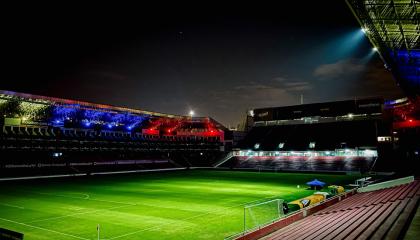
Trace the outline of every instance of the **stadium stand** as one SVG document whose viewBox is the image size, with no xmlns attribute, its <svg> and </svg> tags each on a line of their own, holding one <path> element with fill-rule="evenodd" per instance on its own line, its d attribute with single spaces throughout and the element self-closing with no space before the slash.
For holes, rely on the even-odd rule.
<svg viewBox="0 0 420 240">
<path fill-rule="evenodd" d="M 414 182 L 395 187 L 357 194 L 323 210 L 279 230 L 262 239 L 398 239 L 403 235 L 411 216 L 418 206 L 420 197 L 420 181 L 414 181 Z"/>
<path fill-rule="evenodd" d="M 234 169 L 244 169 L 282 171 L 305 171 L 376 172 L 398 172 L 408 174 L 417 174 L 418 170 L 412 167 L 420 158 L 420 145 L 419 130 L 420 122 L 416 120 L 420 115 L 420 101 L 414 99 L 404 98 L 385 101 L 380 98 L 369 98 L 343 101 L 319 103 L 280 107 L 255 109 L 248 112 L 245 125 L 248 131 L 246 135 L 234 144 L 233 155 L 230 159 L 220 163 L 216 166 Z M 399 159 L 399 164 L 395 164 L 395 159 Z"/>
<path fill-rule="evenodd" d="M 378 137 L 390 135 L 389 122 L 385 119 L 382 111 L 384 102 L 382 98 L 364 99 L 299 105 L 282 107 L 255 109 L 251 111 L 247 119 L 251 122 L 246 125 L 251 127 L 247 135 L 238 143 L 231 160 L 219 165 L 223 167 L 284 171 L 316 171 L 367 172 L 372 170 L 378 158 L 378 152 L 381 148 L 381 143 L 378 142 Z"/>
<path fill-rule="evenodd" d="M 66 174 L 88 173 L 100 171 L 108 171 L 141 170 L 175 167 L 210 166 L 224 150 L 224 133 L 225 129 L 221 124 L 210 118 L 173 115 L 112 106 L 5 91 L 0 91 L 0 149 L 2 153 L 2 160 L 0 164 L 0 174 L 4 176 L 23 175 Z"/>
</svg>

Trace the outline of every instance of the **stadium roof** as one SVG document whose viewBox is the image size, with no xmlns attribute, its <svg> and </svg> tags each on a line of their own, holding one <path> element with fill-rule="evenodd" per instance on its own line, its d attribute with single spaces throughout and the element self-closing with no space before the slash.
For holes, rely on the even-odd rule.
<svg viewBox="0 0 420 240">
<path fill-rule="evenodd" d="M 50 103 L 76 105 L 87 107 L 94 109 L 99 109 L 112 111 L 127 112 L 138 114 L 142 114 L 146 115 L 163 117 L 176 118 L 185 118 L 186 116 L 177 115 L 148 111 L 129 108 L 124 107 L 120 107 L 102 104 L 91 103 L 82 101 L 73 100 L 58 98 L 42 96 L 24 93 L 14 92 L 12 91 L 0 90 L 0 98 L 20 97 L 21 98 L 30 99 L 33 101 L 40 103 L 42 102 L 47 104 Z"/>
<path fill-rule="evenodd" d="M 348 2 L 351 6 L 359 20 L 361 25 L 369 32 L 375 42 L 381 41 L 377 45 L 384 44 L 390 48 L 405 49 L 409 50 L 414 49 L 420 49 L 420 31 L 419 26 L 420 2 L 412 0 L 366 0 L 362 1 L 358 0 L 348 0 Z"/>
<path fill-rule="evenodd" d="M 409 94 L 419 95 L 420 91 L 420 0 L 346 0 L 360 24 L 363 30 L 373 45 L 378 51 L 387 68 L 391 70 L 400 86 Z"/>
</svg>

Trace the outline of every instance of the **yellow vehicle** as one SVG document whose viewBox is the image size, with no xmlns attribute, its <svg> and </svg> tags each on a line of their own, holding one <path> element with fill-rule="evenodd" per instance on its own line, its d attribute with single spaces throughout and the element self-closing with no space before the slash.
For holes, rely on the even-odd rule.
<svg viewBox="0 0 420 240">
<path fill-rule="evenodd" d="M 309 196 L 291 202 L 288 204 L 292 204 L 299 205 L 300 208 L 303 208 L 314 204 L 322 201 L 326 199 L 326 194 L 324 193 L 319 192 Z"/>
<path fill-rule="evenodd" d="M 328 188 L 330 192 L 332 195 L 336 195 L 344 192 L 344 190 L 345 192 L 344 187 L 335 185 L 331 185 L 329 186 L 328 187 Z"/>
</svg>

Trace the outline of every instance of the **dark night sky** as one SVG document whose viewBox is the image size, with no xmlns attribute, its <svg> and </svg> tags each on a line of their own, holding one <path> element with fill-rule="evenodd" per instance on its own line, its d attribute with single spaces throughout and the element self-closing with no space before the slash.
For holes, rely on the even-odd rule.
<svg viewBox="0 0 420 240">
<path fill-rule="evenodd" d="M 281 1 L 271 3 L 233 4 L 206 2 L 171 5 L 161 2 L 153 5 L 141 3 L 135 6 L 95 5 L 63 6 L 11 6 L 3 8 L 1 28 L 2 34 L 1 54 L 2 64 L 0 89 L 81 100 L 176 114 L 187 114 L 191 107 L 200 116 L 210 116 L 227 125 L 235 126 L 245 115 L 246 110 L 252 108 L 298 104 L 303 93 L 305 103 L 349 99 L 357 97 L 376 96 L 392 97 L 400 94 L 390 73 L 386 72 L 378 56 L 372 52 L 370 43 L 361 32 L 358 23 L 343 0 L 321 1 L 288 1 L 287 5 Z"/>
</svg>

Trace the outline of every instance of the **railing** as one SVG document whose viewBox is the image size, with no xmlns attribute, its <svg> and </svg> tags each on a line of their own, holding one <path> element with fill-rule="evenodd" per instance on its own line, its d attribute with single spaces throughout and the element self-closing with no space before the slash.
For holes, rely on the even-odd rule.
<svg viewBox="0 0 420 240">
<path fill-rule="evenodd" d="M 375 184 L 371 184 L 365 187 L 360 188 L 359 187 L 357 191 L 360 192 L 368 192 L 386 188 L 388 188 L 404 184 L 410 183 L 414 181 L 414 176 L 410 176 L 406 177 L 393 180 L 383 182 Z"/>
<path fill-rule="evenodd" d="M 218 167 L 230 159 L 234 156 L 234 155 L 232 151 L 230 152 L 224 157 L 220 160 L 214 164 L 214 167 Z"/>
<path fill-rule="evenodd" d="M 320 202 L 297 211 L 287 214 L 280 218 L 274 220 L 268 223 L 264 224 L 252 229 L 235 234 L 231 236 L 226 237 L 225 240 L 243 240 L 258 239 L 271 233 L 292 223 L 302 219 L 309 215 L 313 214 L 340 201 L 345 198 L 346 198 L 355 194 L 357 189 L 352 189 L 336 196 L 326 199 Z"/>
</svg>

